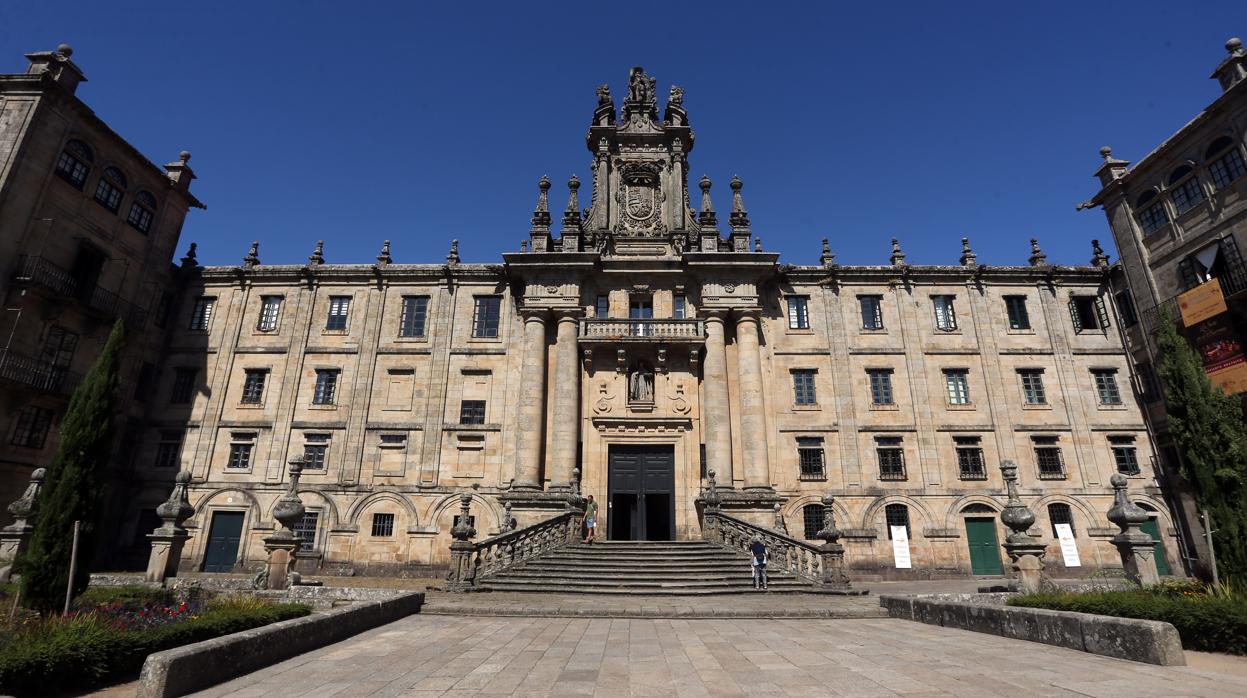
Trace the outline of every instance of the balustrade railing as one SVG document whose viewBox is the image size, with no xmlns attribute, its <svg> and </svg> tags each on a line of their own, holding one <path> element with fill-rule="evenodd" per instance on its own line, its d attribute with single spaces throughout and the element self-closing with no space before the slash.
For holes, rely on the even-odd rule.
<svg viewBox="0 0 1247 698">
<path fill-rule="evenodd" d="M 116 293 L 95 285 L 86 288 L 71 272 L 40 256 L 20 255 L 12 278 L 17 281 L 41 287 L 63 297 L 77 298 L 90 309 L 114 318 L 123 318 L 128 329 L 136 329 L 145 326 L 148 312 L 123 299 Z"/>
<path fill-rule="evenodd" d="M 704 321 L 700 319 L 608 319 L 589 318 L 580 320 L 580 339 L 585 340 L 643 340 L 654 339 L 699 340 L 705 338 Z"/>
<path fill-rule="evenodd" d="M 704 513 L 705 520 L 703 529 L 711 541 L 731 550 L 748 553 L 753 539 L 757 537 L 766 545 L 771 566 L 787 571 L 806 581 L 818 584 L 824 580 L 824 557 L 819 547 L 772 529 L 766 528 L 709 508 Z"/>
<path fill-rule="evenodd" d="M 68 395 L 76 388 L 82 377 L 78 374 L 37 359 L 17 353 L 9 349 L 0 349 L 0 378 L 34 388 L 43 391 Z"/>
<path fill-rule="evenodd" d="M 453 561 L 449 580 L 451 589 L 457 591 L 469 590 L 484 579 L 573 542 L 578 534 L 584 513 L 576 508 L 549 519 L 474 542 L 468 541 L 466 547 L 457 542 L 452 547 L 452 556 L 462 556 L 462 561 Z"/>
</svg>

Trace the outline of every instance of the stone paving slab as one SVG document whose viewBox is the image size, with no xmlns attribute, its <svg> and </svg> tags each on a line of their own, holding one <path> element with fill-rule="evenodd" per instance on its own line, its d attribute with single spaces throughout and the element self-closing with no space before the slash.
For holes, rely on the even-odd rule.
<svg viewBox="0 0 1247 698">
<path fill-rule="evenodd" d="M 660 618 L 867 618 L 886 617 L 887 613 L 873 596 L 833 596 L 817 594 L 722 594 L 694 597 L 648 596 L 612 596 L 577 594 L 536 594 L 516 592 L 453 594 L 442 592 L 427 592 L 423 614 L 442 615 L 527 617 Z"/>
<path fill-rule="evenodd" d="M 1247 671 L 1148 665 L 1091 655 L 1072 650 L 893 619 L 729 619 L 489 618 L 418 614 L 196 694 L 204 697 L 363 696 L 677 696 L 1212 696 L 1247 695 Z"/>
</svg>

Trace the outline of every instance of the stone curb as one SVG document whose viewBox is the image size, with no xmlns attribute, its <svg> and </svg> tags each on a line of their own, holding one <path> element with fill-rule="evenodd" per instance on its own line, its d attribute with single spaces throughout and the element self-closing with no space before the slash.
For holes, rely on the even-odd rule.
<svg viewBox="0 0 1247 698">
<path fill-rule="evenodd" d="M 184 646 L 149 655 L 141 669 L 137 698 L 169 698 L 185 695 L 339 641 L 356 634 L 419 612 L 424 600 L 424 593 L 405 593 L 384 600 L 358 602 L 351 605 Z"/>
<path fill-rule="evenodd" d="M 945 599 L 932 597 L 882 595 L 879 601 L 890 617 L 1064 647 L 1099 655 L 1165 666 L 1186 666 L 1179 634 L 1173 624 L 1162 622 L 1044 609 L 1004 606 L 1002 598 L 966 598 L 974 595 L 955 595 L 960 598 Z M 1002 597 L 1008 595 L 981 595 L 985 597 Z"/>
<path fill-rule="evenodd" d="M 764 611 L 741 609 L 658 608 L 650 609 L 605 609 L 586 607 L 515 608 L 480 606 L 430 606 L 421 612 L 426 615 L 469 616 L 490 617 L 548 617 L 704 619 L 866 619 L 887 617 L 887 613 L 882 610 L 877 611 L 868 608 L 855 610 L 837 609 L 779 609 Z"/>
</svg>

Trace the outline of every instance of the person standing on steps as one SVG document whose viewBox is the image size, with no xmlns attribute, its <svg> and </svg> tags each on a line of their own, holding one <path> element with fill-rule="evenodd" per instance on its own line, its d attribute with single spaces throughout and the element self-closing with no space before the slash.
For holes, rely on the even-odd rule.
<svg viewBox="0 0 1247 698">
<path fill-rule="evenodd" d="M 594 499 L 593 495 L 588 495 L 585 507 L 584 522 L 586 536 L 581 543 L 590 544 L 595 540 L 597 511 L 598 506 Z"/>
<path fill-rule="evenodd" d="M 768 588 L 767 574 L 766 566 L 768 562 L 768 553 L 767 548 L 759 536 L 754 536 L 750 545 L 751 564 L 753 577 L 754 588 L 765 590 Z"/>
</svg>

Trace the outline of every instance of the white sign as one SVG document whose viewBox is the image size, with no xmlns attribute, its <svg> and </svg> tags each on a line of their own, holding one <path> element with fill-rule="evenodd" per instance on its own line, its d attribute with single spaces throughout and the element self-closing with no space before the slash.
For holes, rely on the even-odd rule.
<svg viewBox="0 0 1247 698">
<path fill-rule="evenodd" d="M 897 569 L 911 569 L 911 563 L 910 552 L 908 542 L 907 528 L 904 526 L 890 526 L 895 566 Z"/>
<path fill-rule="evenodd" d="M 1055 527 L 1059 540 L 1064 563 L 1066 567 L 1080 567 L 1080 560 L 1076 544 L 1070 524 L 1062 523 L 1055 524 Z"/>
</svg>

